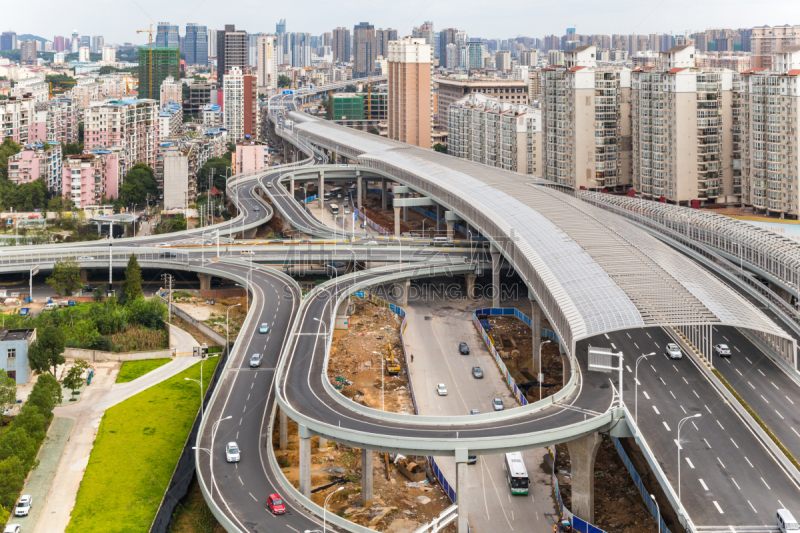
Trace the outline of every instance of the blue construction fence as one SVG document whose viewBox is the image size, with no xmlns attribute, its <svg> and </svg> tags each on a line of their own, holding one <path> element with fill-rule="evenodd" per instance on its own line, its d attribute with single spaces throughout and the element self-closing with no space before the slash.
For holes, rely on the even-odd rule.
<svg viewBox="0 0 800 533">
<path fill-rule="evenodd" d="M 618 438 L 612 436 L 612 440 L 617 451 L 623 461 L 639 491 L 645 503 L 653 517 L 659 520 L 659 531 L 662 533 L 670 533 L 654 502 L 652 500 L 641 479 L 622 446 Z"/>
<path fill-rule="evenodd" d="M 382 235 L 387 236 L 391 236 L 390 232 L 367 217 L 365 213 L 354 207 L 354 211 L 357 217 L 361 219 L 365 224 L 367 226 L 377 231 Z"/>
</svg>

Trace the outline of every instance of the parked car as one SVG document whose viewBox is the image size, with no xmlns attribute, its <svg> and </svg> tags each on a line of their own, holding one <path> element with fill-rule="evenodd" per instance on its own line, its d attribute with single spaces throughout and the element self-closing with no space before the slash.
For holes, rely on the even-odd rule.
<svg viewBox="0 0 800 533">
<path fill-rule="evenodd" d="M 263 323 L 262 323 L 259 329 L 259 332 L 263 334 L 268 333 L 270 328 L 269 323 L 265 323 L 267 322 Z"/>
<path fill-rule="evenodd" d="M 240 451 L 236 442 L 230 442 L 226 444 L 226 458 L 227 462 L 240 462 Z"/>
<path fill-rule="evenodd" d="M 494 410 L 496 411 L 500 411 L 504 410 L 504 406 L 503 402 L 501 398 L 493 398 L 492 402 Z"/>
<path fill-rule="evenodd" d="M 277 494 L 271 494 L 268 498 L 267 502 L 267 506 L 270 511 L 275 515 L 280 514 L 284 514 L 286 510 L 283 502 L 281 497 Z"/>
<path fill-rule="evenodd" d="M 731 352 L 729 348 L 726 344 L 718 344 L 714 346 L 714 349 L 718 356 L 723 357 L 729 357 L 731 356 Z"/>
<path fill-rule="evenodd" d="M 21 531 L 21 526 L 18 524 L 10 524 L 4 529 L 4 533 L 20 533 Z"/>
<path fill-rule="evenodd" d="M 372 240 L 374 241 L 369 241 L 364 244 L 368 245 L 377 245 L 378 243 L 379 242 Z"/>
<path fill-rule="evenodd" d="M 672 359 L 682 359 L 682 353 L 678 345 L 674 343 L 668 343 L 666 346 L 667 355 Z"/>
<path fill-rule="evenodd" d="M 472 373 L 473 377 L 477 379 L 481 379 L 484 377 L 482 369 L 478 366 L 476 366 L 472 368 Z"/>
<path fill-rule="evenodd" d="M 438 395 L 443 396 L 447 395 L 447 391 L 446 387 L 444 383 L 440 383 L 438 384 L 437 385 L 437 391 Z"/>
<path fill-rule="evenodd" d="M 250 359 L 250 367 L 253 368 L 260 367 L 261 365 L 262 360 L 263 356 L 260 354 L 253 354 Z"/>
<path fill-rule="evenodd" d="M 169 252 L 163 252 L 159 254 L 159 257 L 162 258 L 177 258 L 177 253 L 168 251 Z"/>
<path fill-rule="evenodd" d="M 464 342 L 459 343 L 459 350 L 460 354 L 464 355 L 468 355 L 470 353 L 468 345 Z"/>
<path fill-rule="evenodd" d="M 20 498 L 15 509 L 14 516 L 28 516 L 30 508 L 32 504 L 32 495 L 24 495 L 20 497 Z"/>
</svg>

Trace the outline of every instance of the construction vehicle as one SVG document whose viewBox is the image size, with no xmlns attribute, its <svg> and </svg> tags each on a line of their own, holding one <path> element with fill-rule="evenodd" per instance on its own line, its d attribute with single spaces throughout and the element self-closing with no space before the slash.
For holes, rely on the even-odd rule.
<svg viewBox="0 0 800 533">
<path fill-rule="evenodd" d="M 387 348 L 389 356 L 386 362 L 386 372 L 390 375 L 396 375 L 400 373 L 401 367 L 399 363 L 395 360 L 394 355 L 393 349 L 391 344 L 387 344 Z"/>
</svg>

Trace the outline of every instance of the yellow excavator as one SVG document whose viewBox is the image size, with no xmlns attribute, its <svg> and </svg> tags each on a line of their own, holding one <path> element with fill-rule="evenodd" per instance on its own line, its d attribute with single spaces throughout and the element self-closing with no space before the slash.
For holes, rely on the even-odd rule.
<svg viewBox="0 0 800 533">
<path fill-rule="evenodd" d="M 395 360 L 393 350 L 391 344 L 387 344 L 387 349 L 389 356 L 386 362 L 386 372 L 390 375 L 396 375 L 400 373 L 401 367 L 399 363 Z"/>
</svg>

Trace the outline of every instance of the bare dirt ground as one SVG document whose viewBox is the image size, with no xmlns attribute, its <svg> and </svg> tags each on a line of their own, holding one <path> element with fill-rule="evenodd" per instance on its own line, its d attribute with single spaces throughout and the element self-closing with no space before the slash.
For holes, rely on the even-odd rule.
<svg viewBox="0 0 800 533">
<path fill-rule="evenodd" d="M 434 518 L 452 504 L 437 483 L 428 481 L 428 477 L 419 482 L 411 482 L 391 460 L 395 458 L 378 452 L 372 454 L 374 504 L 366 508 L 361 502 L 361 450 L 329 441 L 327 449 L 319 450 L 318 437 L 312 439 L 311 477 L 312 500 L 322 506 L 325 498 L 341 486 L 345 487 L 328 500 L 329 511 L 366 527 L 389 533 L 411 533 Z M 381 358 L 387 359 L 390 345 L 402 369 L 397 376 L 384 376 L 384 400 L 386 410 L 414 414 L 414 408 L 408 388 L 408 378 L 399 338 L 400 319 L 390 311 L 363 300 L 352 298 L 356 311 L 350 318 L 350 329 L 334 331 L 329 368 L 330 383 L 340 387 L 343 394 L 365 405 L 378 409 L 382 408 L 381 387 Z M 288 427 L 288 445 L 286 450 L 280 450 L 277 423 L 273 436 L 273 446 L 283 473 L 294 486 L 298 488 L 299 464 L 297 424 L 290 420 Z M 405 459 L 425 465 L 426 457 L 410 457 Z M 452 524 L 441 531 L 450 532 L 456 531 Z M 338 381 L 340 377 L 352 382 Z"/>
<path fill-rule="evenodd" d="M 217 300 L 212 306 L 209 300 L 203 297 L 187 295 L 185 292 L 175 291 L 173 295 L 173 303 L 179 308 L 189 314 L 194 318 L 203 322 L 221 335 L 226 336 L 226 313 L 229 306 L 237 304 L 242 304 L 229 310 L 229 315 L 231 343 L 235 340 L 247 314 L 247 297 L 229 297 Z"/>
<path fill-rule="evenodd" d="M 532 338 L 531 329 L 525 323 L 513 316 L 491 317 L 486 319 L 493 328 L 487 332 L 494 342 L 495 347 L 518 385 L 536 381 L 532 357 Z M 542 371 L 544 375 L 542 390 L 542 397 L 550 396 L 562 389 L 563 379 L 563 368 L 562 359 L 557 344 L 551 342 L 542 346 Z M 529 388 L 527 395 L 529 402 L 538 400 L 538 386 L 534 385 Z M 542 327 L 548 328 L 548 324 L 543 320 Z"/>
<path fill-rule="evenodd" d="M 609 437 L 605 436 L 597 454 L 595 465 L 595 490 L 594 494 L 595 516 L 595 525 L 607 531 L 618 533 L 657 533 L 657 528 L 655 520 L 646 507 L 638 490 Z M 571 462 L 566 444 L 558 444 L 556 448 L 556 468 L 562 500 L 567 507 L 571 509 Z"/>
</svg>

